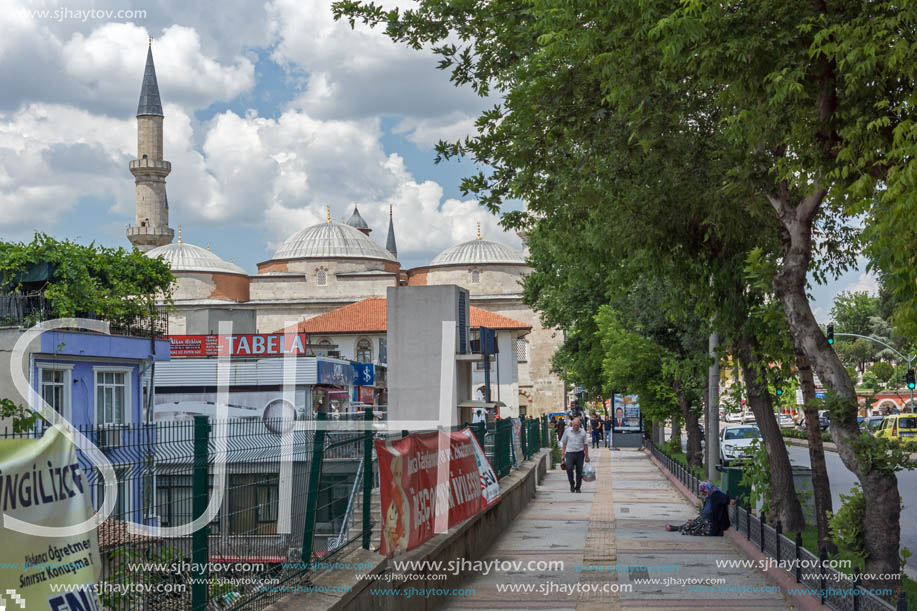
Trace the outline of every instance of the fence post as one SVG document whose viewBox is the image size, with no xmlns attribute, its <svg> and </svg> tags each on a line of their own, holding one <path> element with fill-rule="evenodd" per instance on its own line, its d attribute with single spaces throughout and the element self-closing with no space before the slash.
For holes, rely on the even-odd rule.
<svg viewBox="0 0 917 611">
<path fill-rule="evenodd" d="M 747 540 L 750 541 L 750 530 L 751 526 L 750 522 L 751 510 L 751 505 L 749 500 L 746 510 L 746 530 Z"/>
<path fill-rule="evenodd" d="M 825 563 L 827 559 L 827 553 L 825 549 L 821 547 L 819 554 L 820 585 L 820 601 L 823 606 L 825 604 L 826 596 L 826 576 Z"/>
<path fill-rule="evenodd" d="M 780 553 L 782 530 L 782 522 L 778 519 L 776 523 L 776 550 L 775 557 L 779 562 L 780 558 Z"/>
<path fill-rule="evenodd" d="M 364 477 L 363 486 L 362 536 L 362 548 L 369 550 L 371 547 L 371 510 L 372 476 L 373 463 L 372 459 L 373 445 L 373 432 L 371 423 L 373 419 L 372 407 L 366 406 L 364 416 L 364 421 L 368 423 L 370 428 L 365 432 L 364 445 L 363 470 Z"/>
<path fill-rule="evenodd" d="M 765 553 L 765 535 L 766 515 L 762 510 L 760 517 L 759 523 L 760 529 L 760 550 Z"/>
<path fill-rule="evenodd" d="M 860 611 L 860 606 L 859 590 L 861 583 L 861 575 L 860 571 L 858 567 L 854 566 L 854 581 L 853 604 L 853 611 Z"/>
<path fill-rule="evenodd" d="M 193 498 L 192 514 L 196 518 L 206 513 L 209 500 L 208 469 L 208 441 L 210 426 L 207 416 L 197 415 L 193 418 L 194 452 L 192 480 Z M 194 531 L 192 535 L 192 575 L 195 580 L 192 585 L 192 611 L 204 611 L 207 607 L 209 595 L 209 585 L 207 581 L 209 558 L 209 525 Z"/>
<path fill-rule="evenodd" d="M 797 532 L 795 539 L 795 561 L 796 559 L 795 568 L 795 579 L 797 583 L 801 583 L 800 550 L 803 544 L 801 532 Z"/>
<path fill-rule="evenodd" d="M 520 463 L 524 460 L 528 458 L 529 454 L 528 452 L 527 433 L 526 429 L 527 427 L 527 423 L 524 419 L 520 419 L 520 441 L 522 456 L 518 458 Z"/>
<path fill-rule="evenodd" d="M 320 411 L 317 415 L 318 426 L 314 436 L 308 485 L 307 508 L 305 520 L 301 561 L 308 567 L 311 563 L 312 550 L 317 512 L 319 482 L 323 457 L 325 429 L 322 425 L 327 420 L 327 415 Z"/>
</svg>

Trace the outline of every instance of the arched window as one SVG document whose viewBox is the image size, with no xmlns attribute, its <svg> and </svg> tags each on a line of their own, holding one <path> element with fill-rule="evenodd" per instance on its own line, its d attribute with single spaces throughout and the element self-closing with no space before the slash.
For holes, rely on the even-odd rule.
<svg viewBox="0 0 917 611">
<path fill-rule="evenodd" d="M 528 341 L 523 337 L 518 337 L 516 343 L 516 356 L 518 362 L 528 362 Z"/>
<path fill-rule="evenodd" d="M 360 338 L 356 345 L 356 361 L 362 363 L 368 363 L 372 362 L 372 344 L 370 340 L 366 338 Z"/>
<path fill-rule="evenodd" d="M 475 284 L 479 283 L 480 281 L 480 271 L 478 270 L 473 270 L 471 274 L 471 282 Z"/>
<path fill-rule="evenodd" d="M 330 351 L 333 344 L 331 342 L 328 338 L 324 338 L 320 340 L 318 344 L 320 352 L 325 355 Z"/>
<path fill-rule="evenodd" d="M 327 285 L 327 272 L 323 269 L 319 269 L 316 275 L 316 284 L 319 286 L 323 286 Z"/>
</svg>

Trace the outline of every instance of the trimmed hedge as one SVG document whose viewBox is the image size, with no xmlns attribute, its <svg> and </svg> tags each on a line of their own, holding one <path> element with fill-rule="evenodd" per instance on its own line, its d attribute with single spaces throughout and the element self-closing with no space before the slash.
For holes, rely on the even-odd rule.
<svg viewBox="0 0 917 611">
<path fill-rule="evenodd" d="M 783 437 L 802 439 L 808 439 L 809 435 L 807 431 L 803 431 L 794 429 L 781 428 L 781 433 Z M 822 432 L 822 440 L 825 442 L 832 442 L 831 434 L 827 432 Z"/>
</svg>

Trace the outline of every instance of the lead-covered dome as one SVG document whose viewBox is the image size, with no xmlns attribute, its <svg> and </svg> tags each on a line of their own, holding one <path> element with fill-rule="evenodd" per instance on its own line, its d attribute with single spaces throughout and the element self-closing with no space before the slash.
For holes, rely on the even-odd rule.
<svg viewBox="0 0 917 611">
<path fill-rule="evenodd" d="M 395 261 L 394 257 L 382 247 L 378 245 L 357 229 L 345 224 L 329 222 L 307 228 L 293 235 L 283 242 L 271 258 L 275 260 L 299 259 L 303 258 L 318 259 L 348 258 L 367 259 L 379 259 L 387 261 Z"/>
<path fill-rule="evenodd" d="M 161 246 L 150 250 L 143 254 L 151 258 L 162 257 L 170 266 L 172 272 L 228 273 L 233 274 L 248 275 L 245 270 L 231 262 L 227 262 L 208 250 L 188 243 L 179 242 Z"/>
<path fill-rule="evenodd" d="M 440 253 L 431 261 L 430 266 L 463 265 L 501 264 L 527 264 L 523 253 L 501 243 L 480 239 L 476 239 L 453 246 Z"/>
</svg>

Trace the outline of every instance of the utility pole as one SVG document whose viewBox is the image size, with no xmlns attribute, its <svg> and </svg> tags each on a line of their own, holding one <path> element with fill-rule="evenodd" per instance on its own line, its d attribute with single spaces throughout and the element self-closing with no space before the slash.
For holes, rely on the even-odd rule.
<svg viewBox="0 0 917 611">
<path fill-rule="evenodd" d="M 713 360 L 708 371 L 708 398 L 705 419 L 705 460 L 707 479 L 711 480 L 716 479 L 717 473 L 715 468 L 719 458 L 719 419 L 718 414 L 720 369 L 717 351 L 719 341 L 718 332 L 714 330 L 709 336 L 708 353 Z"/>
</svg>

